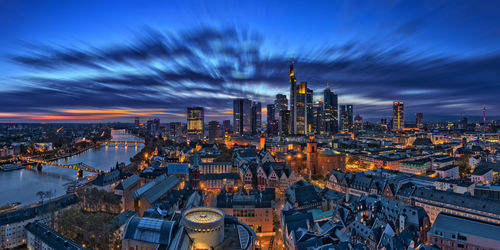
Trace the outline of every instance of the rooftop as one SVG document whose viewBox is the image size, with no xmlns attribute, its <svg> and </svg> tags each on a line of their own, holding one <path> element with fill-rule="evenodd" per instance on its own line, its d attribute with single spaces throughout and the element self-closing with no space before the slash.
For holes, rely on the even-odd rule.
<svg viewBox="0 0 500 250">
<path fill-rule="evenodd" d="M 58 249 L 75 250 L 86 249 L 55 231 L 43 224 L 37 221 L 28 224 L 25 228 L 27 232 L 29 232 L 48 246 L 53 249 Z"/>
</svg>

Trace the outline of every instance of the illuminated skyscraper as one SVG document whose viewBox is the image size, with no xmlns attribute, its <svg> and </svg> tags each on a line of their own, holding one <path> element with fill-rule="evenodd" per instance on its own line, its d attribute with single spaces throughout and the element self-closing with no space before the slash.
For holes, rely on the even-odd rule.
<svg viewBox="0 0 500 250">
<path fill-rule="evenodd" d="M 187 110 L 187 128 L 188 136 L 190 140 L 198 140 L 203 138 L 204 128 L 204 109 L 200 107 L 188 107 Z"/>
<path fill-rule="evenodd" d="M 308 88 L 306 90 L 306 119 L 307 123 L 306 128 L 306 133 L 314 132 L 313 131 L 313 125 L 312 125 L 314 117 L 313 106 L 313 90 Z"/>
<path fill-rule="evenodd" d="M 310 121 L 308 117 L 308 123 L 309 121 L 311 125 L 311 132 L 316 133 L 314 134 L 319 134 L 323 133 L 324 129 L 324 117 L 323 119 L 324 114 L 323 107 L 323 103 L 321 102 L 317 102 L 313 104 L 312 113 L 312 121 L 311 119 Z M 309 110 L 308 112 L 308 116 L 309 116 Z"/>
<path fill-rule="evenodd" d="M 251 134 L 252 130 L 252 102 L 247 99 L 235 99 L 233 102 L 233 131 L 235 135 L 247 135 Z"/>
<path fill-rule="evenodd" d="M 404 102 L 400 101 L 394 101 L 393 104 L 393 130 L 395 131 L 399 131 L 403 130 L 404 126 Z"/>
<path fill-rule="evenodd" d="M 260 132 L 262 127 L 261 105 L 261 103 L 259 102 L 253 102 L 252 107 L 252 113 L 251 117 L 252 119 L 252 134 L 254 135 Z"/>
<path fill-rule="evenodd" d="M 341 131 L 343 132 L 347 132 L 352 131 L 353 125 L 353 105 L 340 105 L 340 123 Z"/>
<path fill-rule="evenodd" d="M 306 134 L 307 132 L 307 113 L 306 98 L 307 82 L 299 82 L 301 83 L 297 85 L 296 95 L 295 108 L 295 133 L 293 134 Z"/>
<path fill-rule="evenodd" d="M 423 113 L 416 113 L 416 124 L 417 128 L 421 129 L 422 127 L 423 129 Z"/>
<path fill-rule="evenodd" d="M 297 92 L 296 79 L 294 73 L 294 71 L 293 60 L 290 66 L 290 117 L 290 131 L 288 131 L 292 134 L 296 134 L 296 99 L 297 95 L 296 90 Z"/>
<path fill-rule="evenodd" d="M 339 124 L 338 119 L 338 96 L 332 91 L 328 88 L 327 87 L 324 91 L 324 130 L 326 134 L 334 134 L 338 132 L 338 128 Z"/>
</svg>

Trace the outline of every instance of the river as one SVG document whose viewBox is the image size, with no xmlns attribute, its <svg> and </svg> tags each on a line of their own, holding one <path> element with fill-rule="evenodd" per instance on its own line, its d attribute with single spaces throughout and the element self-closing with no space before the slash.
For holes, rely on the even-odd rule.
<svg viewBox="0 0 500 250">
<path fill-rule="evenodd" d="M 50 190 L 55 191 L 55 196 L 59 196 L 66 193 L 67 184 L 77 179 L 77 172 L 78 171 L 54 166 L 44 165 L 40 173 L 36 169 L 25 169 L 6 172 L 0 171 L 0 206 L 8 203 L 19 202 L 25 205 L 40 201 L 36 194 L 39 191 L 46 191 Z M 92 167 L 103 170 L 108 170 L 116 165 L 117 162 L 124 162 L 128 164 L 131 157 L 140 151 L 143 145 L 140 143 L 136 148 L 134 144 L 124 147 L 123 143 L 119 147 L 111 146 L 103 146 L 97 149 L 90 149 L 80 154 L 63 159 L 58 160 L 57 163 L 64 164 L 74 164 L 82 162 Z M 134 140 L 134 137 L 121 130 L 116 131 L 112 131 L 113 140 L 123 141 L 126 140 Z M 94 174 L 85 172 L 84 175 Z"/>
</svg>

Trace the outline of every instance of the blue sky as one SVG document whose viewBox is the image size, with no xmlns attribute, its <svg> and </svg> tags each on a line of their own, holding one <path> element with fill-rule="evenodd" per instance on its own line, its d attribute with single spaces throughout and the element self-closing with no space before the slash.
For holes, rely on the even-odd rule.
<svg viewBox="0 0 500 250">
<path fill-rule="evenodd" d="M 0 4 L 0 121 L 31 121 L 128 120 L 131 116 L 160 117 L 164 120 L 182 120 L 187 106 L 203 106 L 214 119 L 230 119 L 231 98 L 244 97 L 271 104 L 274 95 L 289 92 L 287 73 L 290 57 L 297 57 L 296 74 L 299 81 L 307 81 L 319 100 L 326 83 L 340 96 L 341 103 L 353 103 L 357 114 L 368 118 L 389 117 L 392 100 L 404 100 L 409 118 L 419 111 L 431 116 L 464 115 L 480 115 L 483 103 L 487 105 L 489 115 L 500 115 L 500 106 L 497 100 L 500 95 L 500 59 L 499 2 L 495 1 L 180 1 L 17 1 L 3 0 Z"/>
</svg>

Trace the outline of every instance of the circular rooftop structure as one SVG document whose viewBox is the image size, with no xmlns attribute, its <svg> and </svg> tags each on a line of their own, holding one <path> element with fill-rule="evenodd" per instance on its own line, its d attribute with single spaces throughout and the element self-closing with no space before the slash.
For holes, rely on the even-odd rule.
<svg viewBox="0 0 500 250">
<path fill-rule="evenodd" d="M 219 209 L 205 208 L 195 208 L 197 209 L 192 209 L 185 212 L 184 215 L 185 220 L 187 220 L 194 223 L 198 223 L 203 224 L 216 222 L 224 217 L 224 213 L 220 210 Z"/>
<path fill-rule="evenodd" d="M 208 207 L 198 207 L 183 211 L 182 223 L 185 229 L 194 242 L 196 248 L 209 248 L 214 247 L 221 243 L 224 239 L 224 212 L 220 209 Z"/>
</svg>

